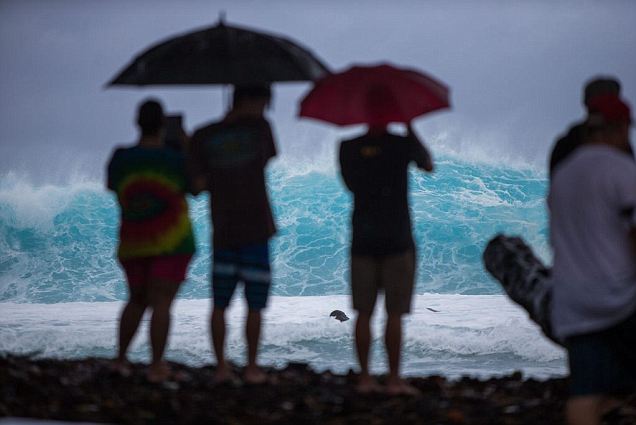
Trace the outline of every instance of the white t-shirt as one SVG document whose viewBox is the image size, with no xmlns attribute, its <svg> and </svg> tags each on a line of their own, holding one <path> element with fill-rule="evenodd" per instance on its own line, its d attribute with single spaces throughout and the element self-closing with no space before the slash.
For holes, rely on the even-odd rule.
<svg viewBox="0 0 636 425">
<path fill-rule="evenodd" d="M 552 325 L 556 337 L 562 339 L 570 336 L 604 330 L 624 320 L 636 310 L 636 252 L 630 234 L 630 229 L 636 226 L 636 164 L 630 156 L 612 147 L 604 145 L 586 145 L 577 149 L 554 173 L 548 199 L 550 214 L 550 238 L 554 250 L 553 281 L 553 294 L 551 308 Z"/>
</svg>

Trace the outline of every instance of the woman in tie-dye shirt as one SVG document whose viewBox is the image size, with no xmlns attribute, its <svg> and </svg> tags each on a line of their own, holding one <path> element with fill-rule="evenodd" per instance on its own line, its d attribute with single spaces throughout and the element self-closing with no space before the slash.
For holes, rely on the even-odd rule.
<svg viewBox="0 0 636 425">
<path fill-rule="evenodd" d="M 171 304 L 186 274 L 188 265 L 196 249 L 185 195 L 189 187 L 184 156 L 178 151 L 165 147 L 163 141 L 163 132 L 165 120 L 161 105 L 156 100 L 149 100 L 140 105 L 137 122 L 141 131 L 139 142 L 135 146 L 116 149 L 108 165 L 108 188 L 116 193 L 121 212 L 121 222 L 119 235 L 118 258 L 125 272 L 129 289 L 130 298 L 121 315 L 119 333 L 119 351 L 116 368 L 125 374 L 128 370 L 126 352 L 147 306 L 152 309 L 150 336 L 152 351 L 152 361 L 147 374 L 149 380 L 157 382 L 169 378 L 170 371 L 166 363 L 162 361 L 169 327 Z"/>
</svg>

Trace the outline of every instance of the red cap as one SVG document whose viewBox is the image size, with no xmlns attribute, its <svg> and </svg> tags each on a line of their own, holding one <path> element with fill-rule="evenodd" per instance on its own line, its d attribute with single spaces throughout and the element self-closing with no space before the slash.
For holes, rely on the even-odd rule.
<svg viewBox="0 0 636 425">
<path fill-rule="evenodd" d="M 589 100 L 588 107 L 591 121 L 593 120 L 598 125 L 609 124 L 632 123 L 631 111 L 629 105 L 614 94 L 608 94 L 596 96 Z"/>
</svg>

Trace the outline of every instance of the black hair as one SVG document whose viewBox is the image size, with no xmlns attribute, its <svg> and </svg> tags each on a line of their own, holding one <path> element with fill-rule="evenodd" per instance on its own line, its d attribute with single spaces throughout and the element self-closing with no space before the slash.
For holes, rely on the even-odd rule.
<svg viewBox="0 0 636 425">
<path fill-rule="evenodd" d="M 591 99 L 597 96 L 602 95 L 610 94 L 618 96 L 621 90 L 620 82 L 616 79 L 612 77 L 597 77 L 587 82 L 584 89 L 584 96 L 583 100 L 585 105 L 588 105 Z"/>
<path fill-rule="evenodd" d="M 137 123 L 141 130 L 142 136 L 151 136 L 158 135 L 165 122 L 163 107 L 159 101 L 151 98 L 144 101 L 138 108 Z"/>
<path fill-rule="evenodd" d="M 235 86 L 233 94 L 233 104 L 236 105 L 242 101 L 246 99 L 263 99 L 269 101 L 271 98 L 271 90 L 270 85 L 266 84 L 259 85 L 253 85 Z"/>
</svg>

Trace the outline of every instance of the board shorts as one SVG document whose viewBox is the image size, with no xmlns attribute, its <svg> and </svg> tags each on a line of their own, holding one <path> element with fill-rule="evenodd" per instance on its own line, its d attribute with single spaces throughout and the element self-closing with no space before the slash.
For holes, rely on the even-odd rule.
<svg viewBox="0 0 636 425">
<path fill-rule="evenodd" d="M 127 281 L 129 286 L 137 286 L 144 285 L 154 280 L 159 280 L 171 282 L 178 284 L 184 281 L 186 276 L 188 266 L 193 254 L 180 254 L 173 255 L 146 257 L 119 260 L 126 275 Z"/>
<path fill-rule="evenodd" d="M 410 249 L 401 253 L 383 256 L 373 256 L 351 255 L 351 283 L 353 308 L 357 311 L 369 314 L 373 312 L 379 290 L 383 290 L 385 295 L 385 305 L 387 313 L 394 314 L 405 314 L 410 313 L 415 273 L 415 251 Z"/>
<path fill-rule="evenodd" d="M 213 257 L 212 288 L 214 303 L 215 307 L 224 308 L 228 306 L 239 281 L 243 281 L 245 297 L 250 310 L 260 310 L 266 307 L 271 283 L 271 272 L 269 256 L 269 243 L 264 243 L 247 245 L 236 248 L 215 248 Z"/>
<path fill-rule="evenodd" d="M 566 344 L 570 373 L 570 396 L 576 396 L 632 394 L 636 392 L 636 333 L 636 312 L 629 318 L 617 325 L 607 330 L 570 337 L 566 339 Z"/>
</svg>

